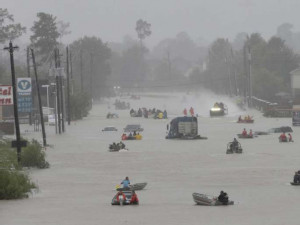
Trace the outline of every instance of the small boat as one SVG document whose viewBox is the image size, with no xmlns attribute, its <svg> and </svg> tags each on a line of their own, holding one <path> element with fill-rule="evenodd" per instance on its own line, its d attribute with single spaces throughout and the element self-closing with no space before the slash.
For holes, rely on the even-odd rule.
<svg viewBox="0 0 300 225">
<path fill-rule="evenodd" d="M 218 206 L 225 205 L 222 202 L 218 201 L 217 197 L 211 197 L 207 195 L 203 194 L 195 193 L 192 194 L 194 200 L 197 205 L 214 206 Z M 229 205 L 233 205 L 234 203 L 234 201 L 230 201 L 226 204 Z"/>
<path fill-rule="evenodd" d="M 144 189 L 147 184 L 147 182 L 142 182 L 144 183 L 136 183 L 129 186 L 129 188 L 119 188 L 115 189 L 118 191 L 131 190 L 129 191 L 135 190 L 133 191 L 140 190 Z"/>
<path fill-rule="evenodd" d="M 140 203 L 138 202 L 134 203 L 130 203 L 131 201 L 132 195 L 132 191 L 122 191 L 122 193 L 117 193 L 113 198 L 111 204 L 114 205 L 121 205 L 121 206 L 125 205 L 129 205 L 134 204 L 132 205 L 137 205 Z"/>
<path fill-rule="evenodd" d="M 125 148 L 121 149 L 110 149 L 107 151 L 112 152 L 126 152 L 129 150 Z"/>
<path fill-rule="evenodd" d="M 254 138 L 254 136 L 252 135 L 246 134 L 248 135 L 238 134 L 237 133 L 238 138 Z"/>
<path fill-rule="evenodd" d="M 295 183 L 294 182 L 290 182 L 290 184 L 295 186 L 299 186 L 300 184 L 299 182 Z"/>
<path fill-rule="evenodd" d="M 254 123 L 254 120 L 252 119 L 245 120 L 241 119 L 242 120 L 238 120 L 237 123 Z"/>
<path fill-rule="evenodd" d="M 232 142 L 229 142 L 227 145 L 226 154 L 241 153 L 243 152 L 243 150 L 240 143 L 236 143 L 236 144 Z"/>
</svg>

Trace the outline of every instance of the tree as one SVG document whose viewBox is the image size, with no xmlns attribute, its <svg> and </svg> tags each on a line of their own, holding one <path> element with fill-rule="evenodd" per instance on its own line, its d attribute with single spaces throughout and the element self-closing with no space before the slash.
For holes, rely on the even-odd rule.
<svg viewBox="0 0 300 225">
<path fill-rule="evenodd" d="M 93 90 L 92 92 L 93 97 L 99 97 L 104 95 L 107 91 L 105 84 L 107 79 L 111 72 L 109 61 L 111 55 L 111 51 L 107 44 L 102 42 L 101 38 L 93 37 L 89 37 L 85 36 L 85 37 L 77 40 L 73 42 L 70 46 L 72 52 L 73 60 L 73 72 L 75 80 L 78 86 L 80 86 L 81 78 L 81 65 L 80 58 L 82 58 L 82 62 L 83 68 L 82 68 L 84 80 L 83 81 L 83 85 L 84 89 L 89 91 Z M 82 54 L 82 57 L 79 55 Z"/>
<path fill-rule="evenodd" d="M 57 40 L 60 34 L 59 33 L 57 29 L 56 19 L 57 18 L 52 15 L 41 12 L 37 14 L 38 19 L 39 20 L 34 22 L 34 26 L 30 29 L 33 33 L 33 34 L 30 38 L 32 45 L 36 50 L 36 54 L 44 59 L 49 55 L 58 44 Z"/>
<path fill-rule="evenodd" d="M 66 23 L 62 21 L 58 21 L 57 24 L 57 29 L 59 34 L 60 42 L 61 42 L 62 37 L 66 35 L 71 34 L 71 32 L 72 31 L 68 30 L 70 26 L 70 23 L 66 22 L 68 23 Z"/>
<path fill-rule="evenodd" d="M 4 43 L 5 41 L 12 40 L 20 36 L 24 33 L 26 32 L 26 28 L 21 26 L 21 23 L 13 24 L 14 20 L 13 15 L 9 14 L 7 9 L 0 8 L 0 43 Z"/>
<path fill-rule="evenodd" d="M 151 35 L 151 29 L 150 31 L 151 25 L 151 24 L 146 22 L 141 19 L 139 19 L 136 23 L 136 27 L 135 29 L 137 33 L 138 37 L 138 39 L 139 37 L 141 44 L 143 40 L 147 37 Z"/>
</svg>

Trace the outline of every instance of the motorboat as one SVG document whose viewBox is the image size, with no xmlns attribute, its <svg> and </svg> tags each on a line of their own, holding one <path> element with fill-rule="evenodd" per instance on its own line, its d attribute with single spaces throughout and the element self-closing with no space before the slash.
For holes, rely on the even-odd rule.
<svg viewBox="0 0 300 225">
<path fill-rule="evenodd" d="M 128 190 L 130 191 L 119 191 L 113 198 L 111 204 L 114 205 L 127 205 L 136 204 L 136 205 L 140 203 L 138 202 L 134 203 L 130 203 L 131 201 L 132 195 L 132 191 Z"/>
<path fill-rule="evenodd" d="M 122 187 L 115 189 L 118 191 L 128 190 L 132 191 L 133 190 L 135 191 L 144 189 L 147 184 L 147 182 L 142 182 L 144 183 L 137 183 L 130 185 L 129 184 L 129 188 L 120 188 Z"/>
<path fill-rule="evenodd" d="M 238 138 L 244 138 L 245 139 L 254 138 L 254 136 L 252 135 L 246 134 L 248 135 L 238 134 L 237 133 Z"/>
<path fill-rule="evenodd" d="M 226 105 L 225 104 L 215 103 L 213 107 L 210 110 L 210 116 L 212 117 L 219 116 L 223 116 L 228 114 L 228 109 Z"/>
<path fill-rule="evenodd" d="M 229 142 L 227 145 L 226 154 L 241 153 L 243 152 L 243 150 L 240 143 L 239 142 L 233 143 L 235 142 Z"/>
<path fill-rule="evenodd" d="M 219 201 L 217 197 L 214 197 L 203 194 L 198 193 L 194 193 L 192 194 L 194 202 L 198 205 L 211 206 L 219 206 L 224 205 L 223 203 Z M 234 201 L 227 201 L 229 202 L 225 205 L 233 205 L 234 203 Z"/>
</svg>

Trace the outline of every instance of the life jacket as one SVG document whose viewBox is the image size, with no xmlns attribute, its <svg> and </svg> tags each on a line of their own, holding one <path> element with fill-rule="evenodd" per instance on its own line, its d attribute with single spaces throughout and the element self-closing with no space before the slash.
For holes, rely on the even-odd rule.
<svg viewBox="0 0 300 225">
<path fill-rule="evenodd" d="M 119 203 L 119 196 L 122 195 L 125 202 L 126 198 L 126 197 L 124 193 L 122 192 L 123 193 L 118 193 L 117 198 L 116 198 Z"/>
</svg>

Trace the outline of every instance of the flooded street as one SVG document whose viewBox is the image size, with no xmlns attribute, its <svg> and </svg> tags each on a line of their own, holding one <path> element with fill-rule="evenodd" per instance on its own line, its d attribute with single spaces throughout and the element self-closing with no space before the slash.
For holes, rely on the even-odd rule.
<svg viewBox="0 0 300 225">
<path fill-rule="evenodd" d="M 300 128 L 293 127 L 295 143 L 278 143 L 278 134 L 263 135 L 253 139 L 239 139 L 244 151 L 243 154 L 226 155 L 226 145 L 244 129 L 256 131 L 265 131 L 273 127 L 291 126 L 291 118 L 265 118 L 257 111 L 245 112 L 254 116 L 255 124 L 240 124 L 236 123 L 239 114 L 245 115 L 227 101 L 230 115 L 220 118 L 210 118 L 207 113 L 215 100 L 200 105 L 201 98 L 191 99 L 181 102 L 181 98 L 175 96 L 158 100 L 152 96 L 137 100 L 121 99 L 131 103 L 132 108 L 145 107 L 167 108 L 170 117 L 180 116 L 183 108 L 193 106 L 198 114 L 198 127 L 200 135 L 207 136 L 209 140 L 165 140 L 167 120 L 160 120 L 130 117 L 129 110 L 114 110 L 112 104 L 115 99 L 110 100 L 110 110 L 107 103 L 95 104 L 89 116 L 81 121 L 73 122 L 71 126 L 66 126 L 67 132 L 62 135 L 55 135 L 54 127 L 47 127 L 48 143 L 55 146 L 47 149 L 47 160 L 51 165 L 50 169 L 40 170 L 30 170 L 30 177 L 39 185 L 39 192 L 23 200 L 0 201 L 0 225 L 88 225 L 103 224 L 107 225 L 124 224 L 138 225 L 145 224 L 180 225 L 184 224 L 195 225 L 203 224 L 210 225 L 216 224 L 247 225 L 259 224 L 266 225 L 299 224 L 298 203 L 300 202 L 299 187 L 290 185 L 295 171 L 299 169 L 300 152 L 299 145 Z M 111 206 L 111 201 L 116 192 L 113 188 L 123 180 L 127 175 L 132 183 L 149 182 L 145 189 L 137 192 L 140 202 L 139 206 Z M 139 141 L 124 141 L 129 152 L 108 152 L 109 144 L 120 141 L 123 129 L 128 124 L 140 124 L 144 128 L 143 139 Z M 236 205 L 230 206 L 211 207 L 195 205 L 191 194 L 195 192 L 217 196 L 221 190 L 226 191 Z M 119 113 L 119 119 L 106 119 L 106 115 L 109 111 Z M 41 133 L 27 132 L 24 137 L 41 139 Z M 105 126 L 114 126 L 118 128 L 118 132 L 101 132 Z M 22 126 L 23 131 L 28 128 Z"/>
</svg>

